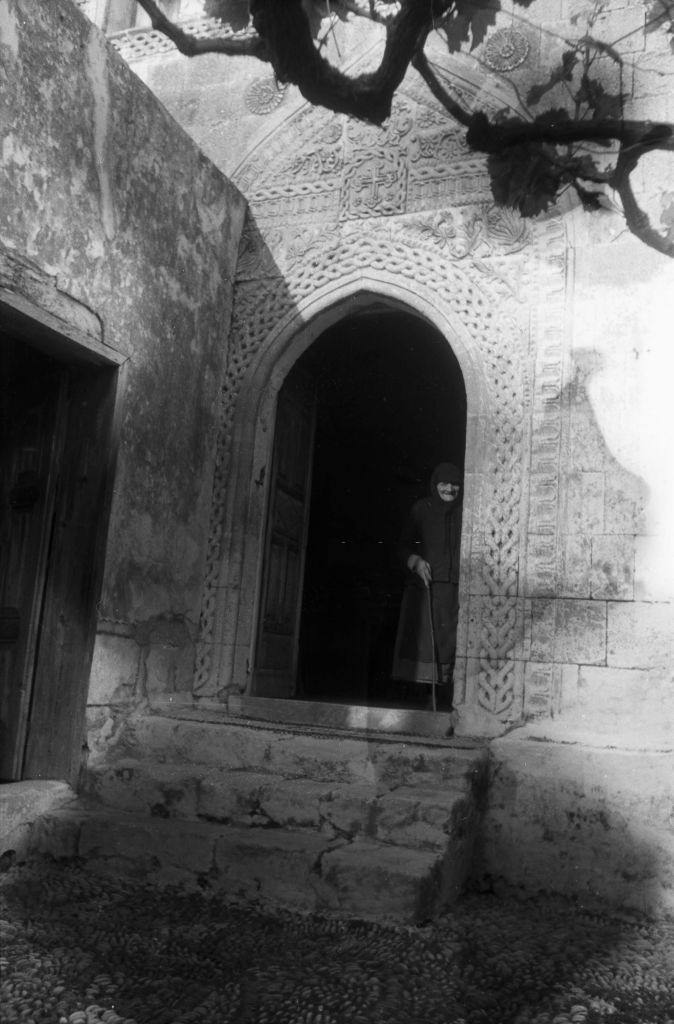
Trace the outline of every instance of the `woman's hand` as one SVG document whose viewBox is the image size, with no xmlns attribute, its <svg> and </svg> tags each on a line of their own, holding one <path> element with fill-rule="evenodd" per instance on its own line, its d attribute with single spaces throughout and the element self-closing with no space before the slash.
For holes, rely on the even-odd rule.
<svg viewBox="0 0 674 1024">
<path fill-rule="evenodd" d="M 426 587 L 430 585 L 432 577 L 431 568 L 428 562 L 419 555 L 413 554 L 408 559 L 406 564 L 409 569 L 420 577 Z"/>
</svg>

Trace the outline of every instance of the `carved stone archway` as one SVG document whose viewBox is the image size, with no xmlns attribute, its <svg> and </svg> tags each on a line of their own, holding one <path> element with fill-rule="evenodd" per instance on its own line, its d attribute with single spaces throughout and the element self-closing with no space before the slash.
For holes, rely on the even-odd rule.
<svg viewBox="0 0 674 1024">
<path fill-rule="evenodd" d="M 437 112 L 405 95 L 383 136 L 373 142 L 368 129 L 321 111 L 302 109 L 264 145 L 267 153 L 292 154 L 271 173 L 256 152 L 241 170 L 240 182 L 250 190 L 251 209 L 240 254 L 216 463 L 211 528 L 194 693 L 210 700 L 245 689 L 254 628 L 265 502 L 264 470 L 270 459 L 276 395 L 287 373 L 302 351 L 331 323 L 373 299 L 419 314 L 448 339 L 462 369 L 467 393 L 466 520 L 462 550 L 462 603 L 458 650 L 459 694 L 468 728 L 477 733 L 498 732 L 520 719 L 532 703 L 539 709 L 552 699 L 553 680 L 542 668 L 525 694 L 526 642 L 524 616 L 529 584 L 544 589 L 549 565 L 555 564 L 561 374 L 564 355 L 565 235 L 557 219 L 530 226 L 491 202 L 484 168 Z"/>
</svg>

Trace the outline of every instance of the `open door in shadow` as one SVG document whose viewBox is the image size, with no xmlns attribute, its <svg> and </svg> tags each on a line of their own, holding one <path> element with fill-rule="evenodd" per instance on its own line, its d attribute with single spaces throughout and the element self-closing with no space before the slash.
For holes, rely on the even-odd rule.
<svg viewBox="0 0 674 1024">
<path fill-rule="evenodd" d="M 459 365 L 446 340 L 427 323 L 408 313 L 379 310 L 344 319 L 320 336 L 294 365 L 279 393 L 252 688 L 253 695 L 384 706 L 416 706 L 422 694 L 391 679 L 392 657 L 404 580 L 398 549 L 400 533 L 413 502 L 426 494 L 433 465 L 447 459 L 463 465 L 466 424 L 465 390 Z"/>
</svg>

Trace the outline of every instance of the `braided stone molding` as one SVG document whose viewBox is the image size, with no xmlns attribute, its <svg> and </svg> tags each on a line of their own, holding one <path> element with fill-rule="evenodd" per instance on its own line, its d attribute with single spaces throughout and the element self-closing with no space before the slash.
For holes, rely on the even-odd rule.
<svg viewBox="0 0 674 1024">
<path fill-rule="evenodd" d="M 524 697 L 518 663 L 522 629 L 521 563 L 523 546 L 520 525 L 525 447 L 538 388 L 546 387 L 544 371 L 529 372 L 531 303 L 544 319 L 534 329 L 543 330 L 560 309 L 550 298 L 564 293 L 564 237 L 560 229 L 532 228 L 513 213 L 493 206 L 484 161 L 470 153 L 443 113 L 406 95 L 399 98 L 390 123 L 382 130 L 304 107 L 251 154 L 234 177 L 252 206 L 240 248 L 227 370 L 223 385 L 209 543 L 194 688 L 196 696 L 211 696 L 221 691 L 212 659 L 216 622 L 221 618 L 223 545 L 236 406 L 249 369 L 279 325 L 297 319 L 322 291 L 331 296 L 340 282 L 355 278 L 364 267 L 372 281 L 380 276 L 429 296 L 445 318 L 466 332 L 483 368 L 490 402 L 481 491 L 476 497 L 481 509 L 471 540 L 469 593 L 475 621 L 469 628 L 468 655 L 477 659 L 478 673 L 471 700 L 504 723 L 522 718 Z M 539 279 L 542 254 L 549 280 Z"/>
<path fill-rule="evenodd" d="M 507 685 L 509 677 L 500 662 L 514 648 L 514 616 L 506 598 L 516 592 L 519 542 L 518 511 L 521 492 L 522 387 L 520 382 L 523 339 L 515 319 L 502 316 L 504 296 L 499 278 L 482 274 L 478 262 L 465 257 L 460 261 L 439 255 L 437 247 L 417 222 L 389 226 L 376 224 L 341 237 L 335 232 L 321 242 L 317 237 L 303 259 L 294 259 L 288 277 L 267 281 L 267 291 L 261 295 L 259 278 L 240 282 L 237 288 L 232 322 L 232 347 L 223 394 L 222 418 L 213 501 L 213 513 L 206 589 L 201 626 L 203 641 L 194 692 L 206 692 L 210 667 L 207 662 L 214 612 L 213 592 L 219 573 L 219 558 L 236 401 L 244 376 L 265 335 L 315 292 L 366 265 L 371 273 L 381 272 L 427 289 L 470 334 L 474 344 L 482 350 L 491 386 L 494 431 L 490 445 L 490 475 L 493 481 L 490 515 L 493 525 L 483 552 L 484 580 L 488 593 L 499 600 L 486 602 L 481 626 L 482 660 L 480 692 L 482 705 L 493 711 L 509 702 L 493 695 Z"/>
</svg>

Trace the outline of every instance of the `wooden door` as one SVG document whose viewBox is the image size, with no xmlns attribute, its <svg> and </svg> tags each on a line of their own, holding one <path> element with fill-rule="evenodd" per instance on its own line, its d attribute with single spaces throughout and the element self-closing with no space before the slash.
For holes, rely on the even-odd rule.
<svg viewBox="0 0 674 1024">
<path fill-rule="evenodd" d="M 86 699 L 96 626 L 96 608 L 100 592 L 111 487 L 111 429 L 116 386 L 116 368 L 54 359 L 0 328 L 0 779 L 49 778 L 76 782 L 82 756 Z"/>
<path fill-rule="evenodd" d="M 43 603 L 48 551 L 53 526 L 57 468 L 62 450 L 66 415 L 65 372 L 56 362 L 16 341 L 0 334 L 0 733 L 0 779 L 5 781 L 21 779 Z"/>
<path fill-rule="evenodd" d="M 282 387 L 278 399 L 270 491 L 252 691 L 258 695 L 289 697 L 295 693 L 298 661 L 299 635 L 306 543 L 310 507 L 311 479 L 316 412 L 315 390 L 311 379 L 294 373 L 290 375 Z"/>
<path fill-rule="evenodd" d="M 23 778 L 51 777 L 76 782 L 83 755 L 86 704 L 103 569 L 112 475 L 111 437 L 116 377 L 114 369 L 72 365 L 67 372 L 67 418 L 54 503 L 53 527 L 47 559 L 42 612 L 23 767 Z"/>
</svg>

